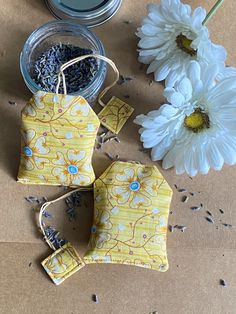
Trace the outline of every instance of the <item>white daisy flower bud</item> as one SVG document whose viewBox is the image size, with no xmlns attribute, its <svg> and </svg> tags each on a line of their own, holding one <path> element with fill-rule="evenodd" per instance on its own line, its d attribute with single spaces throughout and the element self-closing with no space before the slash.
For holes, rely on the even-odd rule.
<svg viewBox="0 0 236 314">
<path fill-rule="evenodd" d="M 206 11 L 200 7 L 196 9 L 192 12 L 190 6 L 182 3 L 180 0 L 161 0 L 160 4 L 150 4 L 147 6 L 148 14 L 143 20 L 140 28 L 138 28 L 137 36 L 140 37 L 139 45 L 139 61 L 145 64 L 149 64 L 147 71 L 148 74 L 154 72 L 154 76 L 156 81 L 166 80 L 166 86 L 173 86 L 177 80 L 181 80 L 186 73 L 186 70 L 190 62 L 194 60 L 205 64 L 205 66 L 212 64 L 217 64 L 220 69 L 219 74 L 219 78 L 223 78 L 227 76 L 236 75 L 235 70 L 231 68 L 225 69 L 225 62 L 227 54 L 224 46 L 215 45 L 210 41 L 207 27 L 202 24 L 206 16 Z"/>
<path fill-rule="evenodd" d="M 185 77 L 172 88 L 165 88 L 164 94 L 170 104 L 165 104 L 161 106 L 159 110 L 150 111 L 147 115 L 140 115 L 133 121 L 143 127 L 140 129 L 141 139 L 145 148 L 152 148 L 151 156 L 153 161 L 164 159 L 162 165 L 164 169 L 175 167 L 177 174 L 187 173 L 191 176 L 195 176 L 199 172 L 207 175 L 210 168 L 220 171 L 224 163 L 231 165 L 236 164 L 236 77 L 226 78 L 217 83 L 215 79 L 218 73 L 217 67 L 200 67 L 199 63 L 192 61 L 187 69 Z"/>
</svg>

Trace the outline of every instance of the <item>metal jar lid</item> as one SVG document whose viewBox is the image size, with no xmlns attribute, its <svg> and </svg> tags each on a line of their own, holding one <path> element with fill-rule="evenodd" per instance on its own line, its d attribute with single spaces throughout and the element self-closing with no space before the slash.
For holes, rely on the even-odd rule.
<svg viewBox="0 0 236 314">
<path fill-rule="evenodd" d="M 122 0 L 61 0 L 45 0 L 50 10 L 56 18 L 61 19 L 69 19 L 76 20 L 80 24 L 85 25 L 89 27 L 97 26 L 105 22 L 111 18 L 117 11 L 121 7 Z"/>
</svg>

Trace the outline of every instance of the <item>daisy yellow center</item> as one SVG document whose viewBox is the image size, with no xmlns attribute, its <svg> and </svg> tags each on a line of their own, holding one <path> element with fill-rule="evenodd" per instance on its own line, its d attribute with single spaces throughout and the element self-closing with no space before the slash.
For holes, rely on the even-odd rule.
<svg viewBox="0 0 236 314">
<path fill-rule="evenodd" d="M 196 50 L 191 47 L 192 41 L 192 40 L 187 38 L 187 37 L 182 34 L 181 34 L 176 37 L 176 43 L 179 49 L 180 49 L 191 56 L 196 56 L 197 52 L 197 50 Z"/>
<path fill-rule="evenodd" d="M 202 111 L 201 109 L 197 108 L 193 113 L 188 116 L 185 117 L 184 122 L 185 127 L 195 133 L 197 133 L 202 130 L 206 128 L 210 128 L 210 122 L 208 114 Z"/>
</svg>

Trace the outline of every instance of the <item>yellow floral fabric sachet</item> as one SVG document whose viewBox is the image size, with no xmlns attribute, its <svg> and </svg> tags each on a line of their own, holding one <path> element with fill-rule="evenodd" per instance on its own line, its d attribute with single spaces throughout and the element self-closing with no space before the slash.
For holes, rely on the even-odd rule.
<svg viewBox="0 0 236 314">
<path fill-rule="evenodd" d="M 84 263 L 77 253 L 73 247 L 70 243 L 67 243 L 61 248 L 56 251 L 42 262 L 42 265 L 54 283 L 57 285 L 61 284 L 62 282 L 86 265 Z"/>
<path fill-rule="evenodd" d="M 168 184 L 156 167 L 124 162 L 115 162 L 106 170 L 100 178 L 96 180 L 94 186 L 95 210 L 91 236 L 88 250 L 84 258 L 85 264 L 96 263 L 113 263 L 133 265 L 158 270 L 163 272 L 168 269 L 168 263 L 166 249 L 166 239 L 169 209 L 172 196 L 172 191 Z"/>
<path fill-rule="evenodd" d="M 38 91 L 25 107 L 22 112 L 22 122 L 21 161 L 18 176 L 18 182 L 26 184 L 61 185 L 74 187 L 81 186 L 87 186 L 93 183 L 95 177 L 91 162 L 96 136 L 100 122 L 97 116 L 87 102 L 83 97 L 57 94 Z"/>
<path fill-rule="evenodd" d="M 114 96 L 112 98 L 102 110 L 98 115 L 102 125 L 106 127 L 107 129 L 116 134 L 118 134 L 129 118 L 132 114 L 134 110 L 132 107 L 118 98 Z"/>
</svg>

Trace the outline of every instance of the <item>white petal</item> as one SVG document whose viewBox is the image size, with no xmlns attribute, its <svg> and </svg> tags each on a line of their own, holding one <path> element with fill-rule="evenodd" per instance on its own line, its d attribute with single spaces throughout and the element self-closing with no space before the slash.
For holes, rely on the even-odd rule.
<svg viewBox="0 0 236 314">
<path fill-rule="evenodd" d="M 155 71 L 155 80 L 157 81 L 161 81 L 165 79 L 169 73 L 170 72 L 170 68 L 168 62 L 166 62 Z"/>
<path fill-rule="evenodd" d="M 178 91 L 183 95 L 186 101 L 189 101 L 192 96 L 193 89 L 192 86 L 191 81 L 187 78 L 186 77 L 182 79 L 177 86 Z"/>
<path fill-rule="evenodd" d="M 208 160 L 208 159 L 204 150 L 205 150 L 203 146 L 203 145 L 198 144 L 200 145 L 196 145 L 196 166 L 200 173 L 201 172 L 203 174 L 207 174 L 209 172 L 210 166 Z"/>
<path fill-rule="evenodd" d="M 199 7 L 195 9 L 192 15 L 193 21 L 193 26 L 197 29 L 201 27 L 202 26 L 202 22 L 203 22 L 206 16 L 206 10 L 201 7 Z"/>
<path fill-rule="evenodd" d="M 198 62 L 194 61 L 191 61 L 189 65 L 187 71 L 188 78 L 189 78 L 193 85 L 198 81 L 200 80 L 201 76 L 201 68 Z"/>
<path fill-rule="evenodd" d="M 180 107 L 185 103 L 185 99 L 183 95 L 182 94 L 177 92 L 173 92 L 173 93 L 169 95 L 169 99 L 168 100 L 172 105 L 176 107 Z"/>
<path fill-rule="evenodd" d="M 224 160 L 216 145 L 213 143 L 209 143 L 208 148 L 207 146 L 208 152 L 208 158 L 210 166 L 214 169 L 219 171 L 220 170 L 222 169 L 224 162 Z"/>
<path fill-rule="evenodd" d="M 153 37 L 153 36 L 151 37 L 145 37 L 140 40 L 138 44 L 139 47 L 143 49 L 154 48 L 158 46 L 162 43 L 158 37 Z"/>
<path fill-rule="evenodd" d="M 176 71 L 171 71 L 168 75 L 166 79 L 165 83 L 167 87 L 173 87 L 177 80 L 181 77 L 179 71 L 175 70 Z"/>
</svg>

